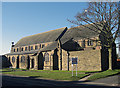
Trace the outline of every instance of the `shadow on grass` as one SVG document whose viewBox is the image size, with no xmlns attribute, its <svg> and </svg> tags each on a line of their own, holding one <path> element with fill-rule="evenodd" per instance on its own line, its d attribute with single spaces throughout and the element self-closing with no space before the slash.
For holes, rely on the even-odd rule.
<svg viewBox="0 0 120 88">
<path fill-rule="evenodd" d="M 29 76 L 29 78 L 39 78 L 43 76 L 41 76 Z"/>
<path fill-rule="evenodd" d="M 85 72 L 85 74 L 88 74 L 97 73 L 104 72 L 102 71 L 96 71 L 94 72 Z"/>
<path fill-rule="evenodd" d="M 90 74 L 87 75 L 80 78 L 80 79 L 84 78 L 90 75 Z"/>
<path fill-rule="evenodd" d="M 82 84 L 85 82 L 90 82 L 88 81 L 59 81 L 53 80 L 39 79 L 33 79 L 41 76 L 37 76 L 23 77 L 8 76 L 3 75 L 5 76 L 2 77 L 2 88 L 10 87 L 11 88 L 18 88 L 16 87 L 24 88 L 22 87 L 29 88 L 37 88 L 35 87 L 40 88 L 40 87 L 44 88 L 42 87 L 51 88 L 63 88 L 61 87 L 68 88 L 76 88 L 74 87 L 81 88 L 116 88 L 118 87 L 108 86 L 101 85 L 89 84 Z"/>
<path fill-rule="evenodd" d="M 0 71 L 1 72 L 13 72 L 11 71 Z"/>
</svg>

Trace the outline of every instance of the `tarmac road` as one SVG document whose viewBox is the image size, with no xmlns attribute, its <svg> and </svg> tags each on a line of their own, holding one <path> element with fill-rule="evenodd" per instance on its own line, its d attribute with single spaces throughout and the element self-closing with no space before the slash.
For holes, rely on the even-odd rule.
<svg viewBox="0 0 120 88">
<path fill-rule="evenodd" d="M 13 76 L 5 75 L 1 75 L 2 77 L 2 88 L 10 87 L 13 88 L 21 87 L 24 88 L 22 87 L 28 88 L 26 87 L 33 88 L 39 87 L 40 88 L 40 87 L 55 88 L 53 87 L 57 88 L 61 87 L 68 88 L 80 87 L 81 88 L 117 88 L 113 86 L 98 85 L 92 84 L 84 84 L 84 82 L 82 81 L 58 81 L 54 80 L 42 79 L 38 79 L 30 77 L 23 77 Z"/>
</svg>

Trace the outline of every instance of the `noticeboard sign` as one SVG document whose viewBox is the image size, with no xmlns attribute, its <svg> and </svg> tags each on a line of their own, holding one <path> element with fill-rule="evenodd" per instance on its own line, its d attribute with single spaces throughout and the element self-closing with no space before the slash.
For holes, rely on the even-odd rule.
<svg viewBox="0 0 120 88">
<path fill-rule="evenodd" d="M 77 64 L 77 59 L 79 58 L 75 57 L 73 58 L 72 59 L 72 64 Z"/>
</svg>

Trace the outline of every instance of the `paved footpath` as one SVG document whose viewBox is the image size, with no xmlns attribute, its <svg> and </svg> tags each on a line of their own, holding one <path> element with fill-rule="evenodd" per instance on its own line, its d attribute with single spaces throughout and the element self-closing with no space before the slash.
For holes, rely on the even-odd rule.
<svg viewBox="0 0 120 88">
<path fill-rule="evenodd" d="M 79 80 L 80 81 L 85 81 L 94 74 L 91 74 Z"/>
<path fill-rule="evenodd" d="M 118 75 L 112 76 L 100 79 L 93 81 L 94 82 L 99 83 L 103 83 L 113 85 L 120 85 L 120 74 Z"/>
<path fill-rule="evenodd" d="M 120 87 L 120 74 L 118 75 L 112 76 L 104 78 L 98 79 L 94 81 L 89 82 L 85 82 L 82 84 L 90 84 L 103 85 L 112 86 L 116 86 Z M 78 81 L 85 80 L 83 81 L 87 80 L 88 77 L 85 78 Z M 89 78 L 91 76 L 90 74 Z"/>
</svg>

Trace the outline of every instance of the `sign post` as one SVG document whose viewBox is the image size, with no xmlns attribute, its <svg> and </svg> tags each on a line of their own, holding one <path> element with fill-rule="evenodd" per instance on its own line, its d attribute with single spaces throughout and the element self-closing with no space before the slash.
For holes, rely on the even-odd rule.
<svg viewBox="0 0 120 88">
<path fill-rule="evenodd" d="M 72 58 L 72 77 L 73 75 L 73 64 L 76 64 L 76 77 L 77 75 L 77 62 L 78 58 L 77 57 L 73 57 L 75 58 Z"/>
<path fill-rule="evenodd" d="M 77 63 L 76 65 L 76 77 L 77 75 Z"/>
<path fill-rule="evenodd" d="M 73 63 L 72 65 L 72 77 L 73 75 Z"/>
</svg>

